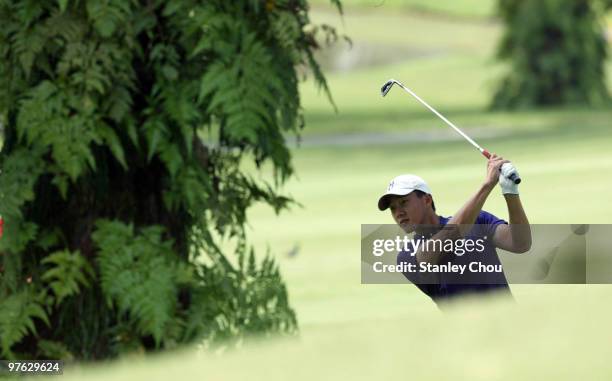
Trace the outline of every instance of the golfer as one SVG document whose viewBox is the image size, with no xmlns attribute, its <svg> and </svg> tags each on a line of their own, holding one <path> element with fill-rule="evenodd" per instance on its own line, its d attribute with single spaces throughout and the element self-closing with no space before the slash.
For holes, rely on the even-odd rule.
<svg viewBox="0 0 612 381">
<path fill-rule="evenodd" d="M 382 211 L 389 209 L 395 222 L 407 233 L 416 233 L 413 242 L 422 242 L 415 250 L 415 245 L 399 253 L 397 259 L 398 263 L 413 263 L 418 269 L 461 268 L 464 264 L 465 273 L 416 272 L 404 273 L 407 278 L 437 303 L 468 293 L 480 293 L 499 292 L 511 294 L 503 271 L 470 271 L 483 265 L 491 269 L 501 269 L 496 247 L 515 253 L 524 253 L 531 248 L 531 233 L 528 220 L 519 197 L 518 185 L 504 176 L 516 169 L 501 157 L 494 154 L 488 160 L 486 177 L 476 191 L 452 217 L 444 217 L 437 214 L 432 192 L 423 179 L 414 175 L 402 175 L 393 179 L 389 185 L 386 192 L 378 201 L 378 208 Z M 498 182 L 507 205 L 509 223 L 481 209 Z M 478 247 L 463 248 L 461 256 L 445 248 L 440 250 L 440 245 L 424 245 L 428 241 L 448 242 L 449 238 L 453 242 L 469 239 L 477 240 L 482 239 L 483 244 Z M 478 261 L 478 265 L 470 265 L 473 261 Z"/>
</svg>

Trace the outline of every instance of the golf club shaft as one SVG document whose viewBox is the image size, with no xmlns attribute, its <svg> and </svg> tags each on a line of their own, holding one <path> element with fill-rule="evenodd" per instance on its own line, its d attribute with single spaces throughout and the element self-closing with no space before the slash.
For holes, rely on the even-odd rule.
<svg viewBox="0 0 612 381">
<path fill-rule="evenodd" d="M 394 83 L 399 86 L 416 99 L 441 119 L 463 137 L 479 151 L 484 156 L 488 159 L 490 159 L 491 155 L 488 151 L 484 149 L 451 122 L 412 91 L 403 85 L 401 82 L 391 79 L 385 83 L 381 89 L 381 93 L 384 98 L 389 91 Z M 521 183 L 521 179 L 515 170 L 507 175 L 507 178 L 517 184 Z M 512 165 L 508 163 L 504 163 L 500 169 L 500 173 L 505 166 Z"/>
<path fill-rule="evenodd" d="M 488 158 L 490 157 L 490 153 L 479 145 L 476 142 L 463 132 L 445 117 L 427 103 L 416 94 L 402 84 L 398 81 L 394 82 L 416 99 L 422 104 L 439 117 L 448 125 L 451 127 L 477 149 L 486 157 Z"/>
</svg>

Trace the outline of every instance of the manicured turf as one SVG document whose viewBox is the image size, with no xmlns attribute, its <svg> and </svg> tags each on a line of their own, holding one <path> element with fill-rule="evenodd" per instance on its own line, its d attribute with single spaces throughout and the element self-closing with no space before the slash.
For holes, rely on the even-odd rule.
<svg viewBox="0 0 612 381">
<path fill-rule="evenodd" d="M 492 17 L 495 12 L 496 0 L 464 0 L 442 1 L 418 0 L 349 0 L 341 2 L 345 8 L 351 9 L 355 8 L 368 10 L 375 9 L 384 9 L 388 11 L 399 11 L 422 12 L 447 16 L 473 18 L 475 19 Z M 329 0 L 314 0 L 309 3 L 316 6 L 327 5 L 331 3 Z"/>
<path fill-rule="evenodd" d="M 402 378 L 424 380 L 513 380 L 536 379 L 546 380 L 609 379 L 612 374 L 612 363 L 607 359 L 612 335 L 606 327 L 609 321 L 608 307 L 602 307 L 602 301 L 610 297 L 608 287 L 594 286 L 589 289 L 565 286 L 543 287 L 527 292 L 521 290 L 521 302 L 516 304 L 494 300 L 465 301 L 443 314 L 431 309 L 405 308 L 402 315 L 372 320 L 355 319 L 352 308 L 345 308 L 336 321 L 311 329 L 305 329 L 300 339 L 253 342 L 237 351 L 221 354 L 203 354 L 195 349 L 147 359 L 137 357 L 127 358 L 112 366 L 102 365 L 90 369 L 66 371 L 62 381 L 87 380 L 91 381 L 106 380 L 146 381 L 171 380 L 382 380 Z M 361 309 L 390 308 L 405 301 L 387 297 L 381 291 L 379 303 L 364 304 Z"/>
</svg>

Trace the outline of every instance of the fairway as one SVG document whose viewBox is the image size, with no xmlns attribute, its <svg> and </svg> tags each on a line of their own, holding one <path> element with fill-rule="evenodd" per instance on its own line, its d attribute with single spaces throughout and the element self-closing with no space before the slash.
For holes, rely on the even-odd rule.
<svg viewBox="0 0 612 381">
<path fill-rule="evenodd" d="M 612 287 L 605 285 L 510 285 L 517 303 L 493 299 L 461 301 L 444 314 L 412 285 L 361 285 L 360 280 L 360 224 L 393 223 L 389 212 L 379 212 L 375 204 L 391 179 L 401 173 L 413 173 L 425 178 L 432 190 L 438 213 L 447 217 L 456 212 L 484 181 L 486 160 L 414 99 L 394 88 L 384 100 L 380 95 L 380 86 L 391 77 L 403 82 L 485 148 L 513 161 L 521 174 L 520 196 L 531 223 L 578 224 L 610 224 L 612 212 L 612 109 L 548 109 L 539 111 L 499 112 L 487 111 L 496 80 L 503 69 L 492 59 L 502 26 L 490 19 L 492 2 L 461 1 L 450 8 L 430 9 L 429 2 L 414 1 L 412 9 L 389 0 L 389 6 L 370 7 L 373 2 L 363 0 L 362 7 L 346 7 L 343 19 L 332 8 L 316 5 L 312 11 L 312 21 L 333 24 L 353 39 L 354 46 L 365 48 L 349 54 L 356 63 L 344 70 L 335 65 L 335 54 L 325 53 L 329 67 L 326 75 L 338 112 L 310 80 L 302 85 L 301 94 L 306 120 L 301 146 L 292 149 L 296 175 L 282 189 L 300 204 L 277 216 L 270 207 L 258 206 L 249 211 L 248 237 L 261 257 L 268 250 L 278 259 L 300 327 L 300 339 L 248 343 L 238 351 L 220 356 L 193 349 L 144 362 L 125 361 L 109 369 L 66 371 L 65 380 L 92 379 L 164 380 L 169 378 L 222 380 L 255 379 L 388 379 L 400 376 L 437 380 L 465 379 L 490 380 L 605 378 L 612 374 L 612 365 L 606 358 L 611 336 L 605 328 L 611 310 L 604 302 L 612 297 Z M 504 219 L 508 216 L 500 189 L 494 189 L 484 209 Z M 389 56 L 389 65 L 374 58 L 367 64 L 359 64 L 373 45 Z M 612 89 L 612 65 L 608 64 L 608 83 Z M 565 371 L 564 362 L 575 364 L 571 371 Z M 442 357 L 444 366 L 432 366 Z M 478 11 L 466 11 L 478 3 Z"/>
</svg>

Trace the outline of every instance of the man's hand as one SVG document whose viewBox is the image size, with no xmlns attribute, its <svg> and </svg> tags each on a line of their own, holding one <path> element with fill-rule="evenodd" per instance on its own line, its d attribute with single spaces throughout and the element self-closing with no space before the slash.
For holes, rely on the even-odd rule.
<svg viewBox="0 0 612 381">
<path fill-rule="evenodd" d="M 519 193 L 518 188 L 518 184 L 516 184 L 511 180 L 507 177 L 514 172 L 519 176 L 518 172 L 512 163 L 507 162 L 501 166 L 501 172 L 499 178 L 499 183 L 502 190 L 502 194 L 506 195 L 507 194 L 511 194 L 518 195 Z"/>
<path fill-rule="evenodd" d="M 487 173 L 484 185 L 488 187 L 489 189 L 493 189 L 498 182 L 499 178 L 501 182 L 500 175 L 500 169 L 504 163 L 509 163 L 509 160 L 504 160 L 501 156 L 497 156 L 497 155 L 493 153 L 488 160 Z"/>
</svg>

